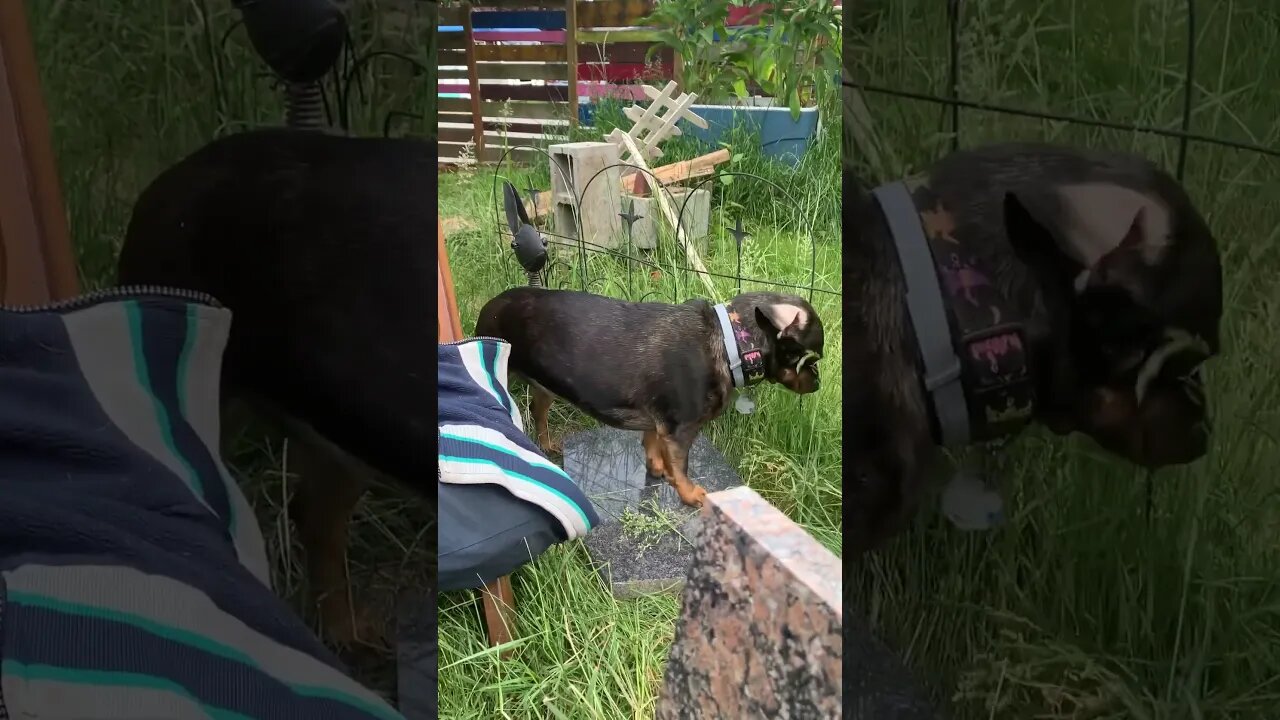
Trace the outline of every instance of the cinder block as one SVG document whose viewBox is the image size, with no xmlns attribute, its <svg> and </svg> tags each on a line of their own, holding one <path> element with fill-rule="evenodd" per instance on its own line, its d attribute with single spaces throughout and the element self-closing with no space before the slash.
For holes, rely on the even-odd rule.
<svg viewBox="0 0 1280 720">
<path fill-rule="evenodd" d="M 706 238 L 709 230 L 711 195 L 707 188 L 700 188 L 691 192 L 686 188 L 677 187 L 671 189 L 670 198 L 673 211 L 680 215 L 680 221 L 687 238 L 700 253 L 705 253 L 707 248 Z M 657 248 L 658 226 L 667 224 L 658 202 L 654 198 L 624 195 L 622 202 L 622 212 L 630 206 L 632 213 L 642 217 L 635 221 L 632 230 L 632 241 L 638 249 L 653 249 Z"/>
<path fill-rule="evenodd" d="M 580 236 L 589 249 L 616 248 L 621 242 L 620 195 L 621 191 L 618 147 L 606 142 L 579 142 L 550 145 L 553 216 L 557 233 L 569 237 Z M 575 196 L 577 200 L 577 213 L 575 217 Z"/>
</svg>

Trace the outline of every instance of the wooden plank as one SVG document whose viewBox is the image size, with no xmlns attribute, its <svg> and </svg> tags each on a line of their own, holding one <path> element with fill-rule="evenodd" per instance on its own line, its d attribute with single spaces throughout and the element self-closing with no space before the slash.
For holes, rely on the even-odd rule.
<svg viewBox="0 0 1280 720">
<path fill-rule="evenodd" d="M 568 63 L 478 63 L 477 70 L 480 78 L 485 79 L 549 80 L 563 80 L 568 74 Z"/>
<path fill-rule="evenodd" d="M 569 118 L 571 126 L 577 127 L 579 123 L 578 96 L 578 62 L 577 17 L 576 12 L 577 4 L 576 0 L 565 0 L 566 4 L 566 38 L 565 36 L 568 87 L 566 88 L 569 105 Z"/>
<path fill-rule="evenodd" d="M 533 149 L 519 148 L 514 148 L 507 156 L 507 162 L 530 163 L 546 162 L 546 155 Z M 445 162 L 461 158 L 466 145 L 455 143 L 439 143 L 439 162 Z M 486 163 L 495 163 L 501 159 L 506 149 L 500 146 L 488 146 L 479 157 L 480 161 Z"/>
<path fill-rule="evenodd" d="M 0 303 L 19 305 L 37 304 L 74 297 L 79 291 L 78 276 L 60 185 L 47 113 L 40 86 L 36 57 L 26 14 L 26 2 L 0 2 L 0 159 L 0 258 Z"/>
<path fill-rule="evenodd" d="M 712 174 L 716 165 L 729 161 L 731 156 L 730 151 L 724 147 L 716 151 L 685 161 L 670 164 L 652 169 L 654 176 L 663 185 L 673 184 L 697 177 L 701 177 Z M 652 177 L 636 172 L 621 179 L 624 190 L 634 194 L 647 194 L 646 185 L 652 182 Z"/>
<path fill-rule="evenodd" d="M 510 61 L 543 62 L 558 62 L 563 63 L 567 61 L 566 48 L 562 45 L 512 46 L 484 45 L 475 47 L 477 61 L 497 62 Z"/>
<path fill-rule="evenodd" d="M 475 50 L 477 60 L 483 62 L 544 62 L 567 63 L 567 48 L 563 45 L 476 45 Z M 639 42 L 608 43 L 603 47 L 594 43 L 577 43 L 578 63 L 645 63 L 647 51 L 655 43 Z M 438 65 L 463 65 L 462 48 L 439 50 L 437 57 Z M 655 56 L 662 58 L 671 58 L 670 48 L 662 48 Z"/>
<path fill-rule="evenodd" d="M 473 27 L 479 30 L 514 28 L 545 30 L 562 30 L 566 28 L 564 10 L 486 10 L 474 9 L 472 16 Z"/>
<path fill-rule="evenodd" d="M 580 63 L 578 67 L 578 77 L 580 81 L 621 83 L 643 80 L 650 80 L 649 73 L 652 71 L 665 78 L 670 77 L 672 69 L 670 65 L 658 63 L 652 66 L 639 63 Z"/>
<path fill-rule="evenodd" d="M 475 32 L 475 40 L 482 42 L 536 42 L 552 44 L 564 44 L 567 30 L 540 30 L 508 29 L 506 30 L 481 30 Z"/>
<path fill-rule="evenodd" d="M 494 9 L 515 10 L 546 9 L 559 9 L 563 5 L 557 0 L 483 0 L 483 2 L 476 3 L 474 7 L 490 10 Z"/>
<path fill-rule="evenodd" d="M 464 19 L 470 15 L 471 10 L 470 6 L 457 6 L 453 7 L 438 8 L 438 26 L 460 26 L 464 24 Z"/>
<path fill-rule="evenodd" d="M 627 27 L 641 24 L 639 20 L 652 12 L 655 3 L 650 0 L 606 0 L 594 2 L 584 2 L 580 0 L 577 4 L 578 28 L 615 27 Z"/>
<path fill-rule="evenodd" d="M 471 43 L 468 39 L 464 30 L 463 32 L 444 32 L 438 33 L 437 40 L 437 46 L 438 50 L 451 51 L 461 51 L 466 50 Z"/>
<path fill-rule="evenodd" d="M 485 129 L 482 134 L 484 147 L 510 145 L 534 145 L 545 142 L 549 139 L 561 140 L 567 136 L 568 127 L 564 125 L 522 125 L 520 130 L 513 129 L 506 132 L 495 129 Z M 475 127 L 459 127 L 441 126 L 437 128 L 439 141 L 459 144 L 474 143 Z M 523 135 L 511 135 L 518 132 L 537 137 L 527 137 Z"/>
<path fill-rule="evenodd" d="M 561 123 L 544 123 L 525 121 L 514 121 L 506 119 L 498 120 L 484 120 L 485 133 L 519 133 L 563 136 L 569 132 L 569 126 Z"/>
<path fill-rule="evenodd" d="M 566 103 L 514 101 L 508 102 L 487 101 L 481 103 L 482 116 L 498 118 L 545 120 L 568 120 L 568 107 Z M 466 118 L 459 121 L 470 122 L 470 100 L 458 98 L 440 98 L 438 102 L 438 112 L 442 114 L 466 114 Z M 441 121 L 451 121 L 442 116 Z"/>
<path fill-rule="evenodd" d="M 565 102 L 569 99 L 568 88 L 564 86 L 554 86 L 544 85 L 540 86 L 526 85 L 498 85 L 484 84 L 479 86 L 483 100 L 499 101 L 510 100 L 535 101 L 552 101 Z"/>
<path fill-rule="evenodd" d="M 579 30 L 576 34 L 577 42 L 582 43 L 604 43 L 608 44 L 624 42 L 633 42 L 654 43 L 660 40 L 659 31 L 648 29 L 630 29 L 628 30 Z"/>
<path fill-rule="evenodd" d="M 465 80 L 468 76 L 468 68 L 459 66 L 452 67 L 444 66 L 437 66 L 438 77 L 442 79 L 461 79 Z"/>
<path fill-rule="evenodd" d="M 471 120 L 474 127 L 474 135 L 473 139 L 478 149 L 483 152 L 483 142 L 480 85 L 477 72 L 477 63 L 475 54 L 474 33 L 474 28 L 472 22 L 472 13 L 467 13 L 466 19 L 464 23 L 464 31 L 469 41 L 467 45 L 466 56 L 467 73 L 471 110 Z"/>
</svg>

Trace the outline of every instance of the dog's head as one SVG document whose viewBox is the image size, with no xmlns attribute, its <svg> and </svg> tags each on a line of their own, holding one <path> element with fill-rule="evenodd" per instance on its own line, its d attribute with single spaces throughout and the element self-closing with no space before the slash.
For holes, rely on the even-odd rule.
<svg viewBox="0 0 1280 720">
<path fill-rule="evenodd" d="M 757 292 L 738 295 L 729 304 L 748 328 L 752 328 L 765 349 L 766 378 L 800 394 L 815 392 L 820 387 L 818 364 L 824 352 L 824 332 L 821 319 L 809 302 L 797 296 L 774 293 Z"/>
<path fill-rule="evenodd" d="M 1219 259 L 1211 233 L 1180 187 L 1170 178 L 1161 174 L 1150 191 L 1139 191 L 1106 182 L 1057 186 L 1056 196 L 1011 192 L 1004 197 L 1004 216 L 1007 235 L 1019 259 L 1031 272 L 1050 315 L 1052 338 L 1036 369 L 1041 375 L 1038 415 L 1055 433 L 1084 432 L 1110 451 L 1148 468 L 1191 462 L 1206 453 L 1211 428 L 1200 366 L 1218 352 L 1222 289 Z"/>
</svg>

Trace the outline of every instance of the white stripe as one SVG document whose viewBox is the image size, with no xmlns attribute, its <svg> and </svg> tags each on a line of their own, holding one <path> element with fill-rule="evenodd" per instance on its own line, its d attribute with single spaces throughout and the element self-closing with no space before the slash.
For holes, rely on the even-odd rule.
<svg viewBox="0 0 1280 720">
<path fill-rule="evenodd" d="M 527 449 L 513 442 L 499 431 L 483 426 L 471 424 L 439 425 L 439 432 L 470 438 L 501 447 L 509 451 L 519 459 L 531 465 L 538 466 L 555 472 L 571 482 L 573 481 L 564 470 L 539 453 Z"/>
<path fill-rule="evenodd" d="M 503 400 L 495 391 L 493 384 L 499 384 L 510 399 L 510 394 L 507 384 L 506 370 L 510 347 L 508 343 L 499 342 L 495 367 L 502 372 L 496 377 L 492 376 L 485 370 L 481 354 L 482 342 L 478 340 L 457 346 L 463 365 L 475 384 L 491 396 L 502 406 Z M 514 402 L 510 402 L 512 422 L 523 432 L 524 430 L 523 422 Z"/>
<path fill-rule="evenodd" d="M 440 481 L 459 485 L 482 484 L 494 484 L 501 485 L 518 498 L 536 505 L 544 509 L 559 521 L 564 528 L 569 539 L 586 535 L 587 529 L 578 510 L 558 495 L 539 485 L 507 474 L 499 466 L 488 464 L 464 463 L 439 457 Z"/>
<path fill-rule="evenodd" d="M 509 381 L 509 366 L 510 348 L 509 344 L 501 343 L 495 363 L 495 368 L 498 376 L 498 380 L 507 396 L 510 407 L 510 413 L 514 424 L 523 430 L 523 421 L 518 408 L 511 396 Z"/>
</svg>

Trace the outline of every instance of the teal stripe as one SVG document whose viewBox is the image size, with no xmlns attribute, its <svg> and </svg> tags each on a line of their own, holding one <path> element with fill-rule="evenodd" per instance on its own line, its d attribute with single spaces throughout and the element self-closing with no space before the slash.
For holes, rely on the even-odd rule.
<svg viewBox="0 0 1280 720">
<path fill-rule="evenodd" d="M 108 686 L 163 691 L 186 698 L 215 720 L 258 720 L 242 714 L 202 703 L 182 686 L 165 678 L 143 674 L 122 672 L 77 669 L 37 664 L 29 665 L 11 660 L 4 660 L 0 665 L 0 674 L 30 681 L 49 681 L 90 686 Z"/>
<path fill-rule="evenodd" d="M 238 662 L 279 681 L 299 696 L 331 700 L 345 704 L 373 716 L 390 720 L 404 720 L 402 716 L 386 708 L 336 690 L 320 686 L 295 684 L 282 681 L 264 670 L 256 660 L 239 650 L 205 636 L 158 622 L 138 615 L 76 603 L 68 602 L 36 594 L 21 592 L 9 592 L 8 602 L 35 607 L 40 607 L 57 612 L 127 624 L 152 634 L 219 657 Z"/>
<path fill-rule="evenodd" d="M 514 459 L 532 466 L 546 469 L 554 472 L 572 483 L 572 480 L 563 469 L 548 461 L 532 461 L 520 456 L 509 448 L 474 438 L 461 436 L 450 433 L 440 432 L 440 438 L 455 440 L 459 442 L 476 444 L 510 456 Z"/>
<path fill-rule="evenodd" d="M 481 458 L 466 458 L 441 454 L 438 459 L 469 464 L 475 464 L 493 467 L 503 474 L 517 478 L 541 487 L 562 499 L 579 514 L 586 528 L 590 531 L 592 527 L 590 522 L 578 504 L 555 488 L 523 474 L 503 467 L 490 460 Z"/>
<path fill-rule="evenodd" d="M 188 303 L 185 312 L 186 325 L 183 346 L 179 357 L 176 376 L 179 410 L 183 417 L 189 419 L 187 391 L 190 360 L 198 337 L 200 326 L 198 315 L 198 307 L 193 303 Z M 227 522 L 228 532 L 231 537 L 236 537 L 237 519 L 235 504 L 232 499 L 233 488 L 227 486 Z M 211 454 L 219 453 L 219 448 L 209 448 Z"/>
<path fill-rule="evenodd" d="M 145 393 L 151 397 L 164 444 L 186 470 L 188 476 L 187 483 L 207 507 L 208 503 L 204 494 L 202 482 L 192 466 L 184 455 L 178 451 L 173 434 L 172 422 L 167 409 L 153 391 L 143 345 L 142 315 L 137 301 L 129 301 L 124 304 L 129 324 L 134 357 L 134 362 L 138 382 Z"/>
</svg>

